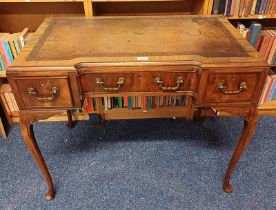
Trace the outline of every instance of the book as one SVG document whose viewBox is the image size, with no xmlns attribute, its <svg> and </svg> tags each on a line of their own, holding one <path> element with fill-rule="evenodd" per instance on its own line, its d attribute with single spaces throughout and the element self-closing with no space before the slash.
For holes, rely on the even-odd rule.
<svg viewBox="0 0 276 210">
<path fill-rule="evenodd" d="M 249 40 L 250 44 L 255 47 L 256 46 L 256 42 L 261 30 L 262 26 L 261 24 L 256 22 L 252 22 L 249 28 L 249 29 L 251 32 L 251 34 Z"/>
<path fill-rule="evenodd" d="M 3 41 L 6 52 L 7 52 L 10 63 L 12 63 L 14 59 L 13 57 L 9 43 L 9 34 L 7 34 L 3 37 Z"/>
<path fill-rule="evenodd" d="M 225 15 L 226 16 L 230 16 L 231 10 L 231 8 L 232 0 L 227 0 L 226 2 Z"/>
<path fill-rule="evenodd" d="M 0 69 L 1 71 L 5 70 L 5 66 L 2 55 L 0 53 Z"/>
<path fill-rule="evenodd" d="M 250 15 L 255 15 L 256 8 L 258 0 L 254 0 L 252 6 L 251 10 Z"/>
<path fill-rule="evenodd" d="M 226 5 L 226 0 L 220 0 L 219 10 L 219 14 L 224 14 Z"/>
<path fill-rule="evenodd" d="M 238 14 L 239 16 L 243 16 L 245 11 L 246 1 L 247 0 L 240 0 L 239 10 Z"/>
<path fill-rule="evenodd" d="M 11 62 L 10 58 L 6 49 L 4 38 L 5 38 L 7 34 L 0 34 L 0 52 L 4 59 L 5 65 L 6 67 L 11 64 Z"/>
<path fill-rule="evenodd" d="M 272 30 L 267 30 L 269 36 L 269 40 L 267 48 L 264 55 L 265 60 L 267 60 L 269 55 L 272 48 L 273 43 L 275 39 L 275 35 L 276 35 Z"/>
<path fill-rule="evenodd" d="M 214 0 L 212 12 L 212 14 L 219 14 L 219 12 L 220 0 Z"/>
<path fill-rule="evenodd" d="M 240 0 L 236 0 L 235 8 L 234 11 L 234 15 L 237 16 L 238 16 L 240 4 Z"/>
<path fill-rule="evenodd" d="M 273 44 L 271 48 L 271 51 L 270 52 L 267 60 L 268 64 L 272 64 L 273 58 L 276 51 L 276 39 L 275 37 Z"/>
<path fill-rule="evenodd" d="M 269 84 L 268 82 L 268 86 L 265 93 L 264 97 L 263 102 L 267 102 L 272 88 L 275 81 L 275 77 L 271 76 L 269 77 L 271 78 Z"/>
<path fill-rule="evenodd" d="M 5 110 L 9 117 L 10 116 L 11 118 L 11 112 L 7 102 L 5 98 L 3 93 L 1 93 L 0 96 L 3 104 L 5 108 Z"/>
<path fill-rule="evenodd" d="M 260 98 L 259 103 L 258 105 L 262 105 L 264 103 L 264 99 L 267 92 L 267 90 L 271 80 L 271 76 L 268 76 L 266 79 L 265 85 L 264 85 L 262 93 Z"/>
</svg>

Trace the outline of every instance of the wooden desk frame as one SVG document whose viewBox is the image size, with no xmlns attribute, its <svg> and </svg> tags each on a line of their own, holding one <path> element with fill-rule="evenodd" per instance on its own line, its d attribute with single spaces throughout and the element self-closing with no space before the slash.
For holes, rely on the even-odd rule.
<svg viewBox="0 0 276 210">
<path fill-rule="evenodd" d="M 244 121 L 244 127 L 239 141 L 233 154 L 225 174 L 223 186 L 225 192 L 232 192 L 233 189 L 229 182 L 230 178 L 235 167 L 242 154 L 249 143 L 257 124 L 257 106 L 269 68 L 256 52 L 224 18 L 192 16 L 171 16 L 167 17 L 126 17 L 90 19 L 74 18 L 47 19 L 38 30 L 22 54 L 7 71 L 7 76 L 20 110 L 20 127 L 23 138 L 45 179 L 48 186 L 48 192 L 45 196 L 46 201 L 54 198 L 55 191 L 52 179 L 35 139 L 33 128 L 33 124 L 57 114 L 67 111 L 69 122 L 68 126 L 73 127 L 71 110 L 81 108 L 85 96 L 102 97 L 110 96 L 181 95 L 186 95 L 188 100 L 185 109 L 176 112 L 186 119 L 194 119 L 199 120 L 204 115 L 205 111 L 211 108 L 218 111 L 241 117 Z M 64 42 L 76 46 L 82 45 L 79 51 L 72 51 L 65 45 L 55 48 L 52 40 L 59 39 L 62 35 L 59 28 L 65 31 L 73 30 L 71 36 L 82 35 L 84 40 L 89 41 L 84 45 L 72 37 Z M 117 42 L 111 43 L 108 38 L 98 46 L 96 40 L 89 40 L 81 30 L 89 30 L 89 37 L 96 37 L 93 27 L 99 27 L 103 31 L 115 31 L 113 35 L 117 38 Z M 96 112 L 104 119 L 126 119 L 137 118 L 139 113 L 131 114 L 131 111 L 120 115 L 121 111 L 116 114 L 105 113 L 100 107 Z M 132 42 L 137 40 L 144 41 L 145 50 L 150 56 L 138 56 L 146 54 L 140 51 L 140 46 Z M 171 117 L 171 111 L 160 114 L 144 115 L 142 117 Z M 160 42 L 165 40 L 164 37 L 171 37 L 172 41 L 167 43 L 164 48 L 160 48 Z M 178 44 L 187 45 L 188 52 L 178 48 Z M 217 37 L 220 28 L 224 28 L 219 38 L 211 38 L 210 33 Z M 97 49 L 94 57 L 89 55 L 88 50 Z M 62 50 L 69 52 L 61 55 L 57 52 Z M 153 47 L 160 50 L 160 52 L 151 51 Z M 202 48 L 205 39 L 209 44 Z M 150 39 L 153 35 L 161 40 Z M 188 29 L 184 30 L 181 24 L 184 24 Z M 107 53 L 102 52 L 107 49 L 111 51 Z M 117 25 L 114 29 L 113 20 Z M 125 44 L 122 49 L 120 42 Z M 102 100 L 98 99 L 99 107 Z M 148 24 L 153 27 L 143 27 Z M 124 82 L 118 79 L 124 77 Z M 160 84 L 160 77 L 164 83 Z M 77 31 L 72 29 L 79 27 Z M 107 36 L 104 32 L 101 36 Z"/>
</svg>

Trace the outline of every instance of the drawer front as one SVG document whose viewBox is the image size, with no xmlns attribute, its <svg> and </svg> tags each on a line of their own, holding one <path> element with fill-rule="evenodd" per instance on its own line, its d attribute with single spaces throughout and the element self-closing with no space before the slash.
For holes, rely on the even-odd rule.
<svg viewBox="0 0 276 210">
<path fill-rule="evenodd" d="M 87 94 L 98 94 L 107 93 L 109 94 L 118 92 L 122 93 L 137 92 L 182 92 L 189 91 L 196 95 L 197 91 L 199 78 L 199 73 L 164 72 L 134 72 L 132 73 L 88 73 L 81 75 L 80 79 L 83 92 Z"/>
<path fill-rule="evenodd" d="M 16 77 L 15 82 L 20 95 L 20 99 L 24 106 L 24 108 L 46 108 L 53 107 L 57 108 L 68 107 L 72 107 L 73 105 L 72 97 L 71 93 L 69 80 L 67 76 L 58 76 L 56 77 Z"/>
<path fill-rule="evenodd" d="M 218 103 L 229 102 L 248 102 L 252 101 L 257 85 L 258 81 L 259 81 L 260 73 L 256 73 L 236 74 L 235 73 L 231 74 L 227 73 L 228 74 L 209 74 L 207 82 L 207 89 L 205 98 L 205 102 L 210 103 L 214 102 Z"/>
</svg>

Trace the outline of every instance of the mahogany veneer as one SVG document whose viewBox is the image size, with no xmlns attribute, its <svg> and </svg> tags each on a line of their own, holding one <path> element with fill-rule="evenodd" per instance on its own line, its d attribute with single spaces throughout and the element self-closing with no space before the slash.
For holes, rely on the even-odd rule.
<svg viewBox="0 0 276 210">
<path fill-rule="evenodd" d="M 49 190 L 46 196 L 48 200 L 53 199 L 55 190 L 49 172 L 37 145 L 32 128 L 32 124 L 55 114 L 67 111 L 70 120 L 72 119 L 70 110 L 81 107 L 85 96 L 99 97 L 117 95 L 168 95 L 183 94 L 187 96 L 187 105 L 179 115 L 187 119 L 202 117 L 203 110 L 210 109 L 226 112 L 242 117 L 244 121 L 244 128 L 241 136 L 228 167 L 224 180 L 224 191 L 233 192 L 229 179 L 239 158 L 248 144 L 257 124 L 257 105 L 269 68 L 252 46 L 223 18 L 194 16 L 159 16 L 157 17 L 116 17 L 94 18 L 47 18 L 33 36 L 28 45 L 20 56 L 7 71 L 7 76 L 20 109 L 20 125 L 23 138 L 41 170 L 48 185 Z M 98 97 L 99 107 L 99 112 L 103 118 L 113 119 L 130 118 L 134 117 L 136 113 L 129 110 L 112 111 L 105 114 L 101 107 L 101 101 Z M 148 116 L 159 117 L 171 117 L 172 110 L 182 110 L 169 108 L 167 112 L 158 113 L 153 111 L 139 115 L 140 119 Z"/>
</svg>

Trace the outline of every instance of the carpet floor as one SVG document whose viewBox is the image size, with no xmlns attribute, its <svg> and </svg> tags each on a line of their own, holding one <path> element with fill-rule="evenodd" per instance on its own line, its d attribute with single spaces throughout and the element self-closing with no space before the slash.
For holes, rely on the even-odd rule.
<svg viewBox="0 0 276 210">
<path fill-rule="evenodd" d="M 258 126 L 250 144 L 237 166 L 231 181 L 235 192 L 228 194 L 223 192 L 222 183 L 225 171 L 242 129 L 242 121 L 237 118 L 221 118 L 214 121 L 209 119 L 199 125 L 194 122 L 170 119 L 132 120 L 113 121 L 107 122 L 104 128 L 91 127 L 91 121 L 78 122 L 73 130 L 66 128 L 64 122 L 48 123 L 39 123 L 34 126 L 35 134 L 53 179 L 56 189 L 56 198 L 50 202 L 44 201 L 42 197 L 48 191 L 45 182 L 21 138 L 18 125 L 13 126 L 6 141 L 0 141 L 0 209 L 121 209 L 217 209 L 257 209 L 276 209 L 276 118 L 267 118 L 261 117 Z"/>
</svg>

